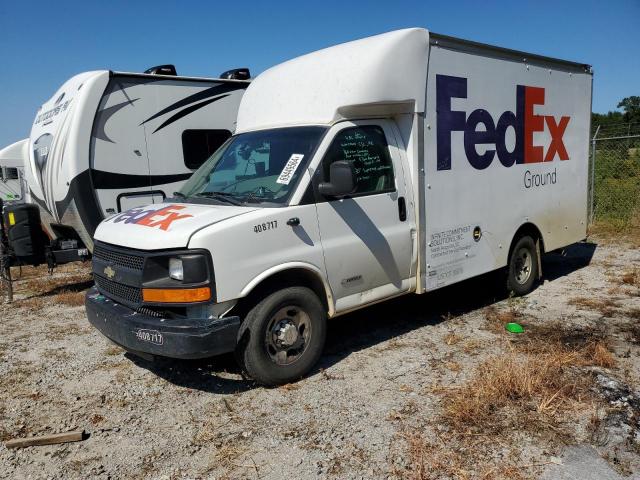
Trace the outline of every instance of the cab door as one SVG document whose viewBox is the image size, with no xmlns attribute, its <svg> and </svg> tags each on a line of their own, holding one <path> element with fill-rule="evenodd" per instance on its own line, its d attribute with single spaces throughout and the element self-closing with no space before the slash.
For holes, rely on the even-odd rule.
<svg viewBox="0 0 640 480">
<path fill-rule="evenodd" d="M 393 122 L 387 120 L 370 120 L 372 121 L 343 122 L 333 126 L 326 138 L 331 139 L 317 168 L 315 176 L 317 214 L 328 280 L 336 300 L 336 311 L 343 311 L 409 290 L 412 285 L 413 242 L 415 235 L 413 211 L 407 198 L 407 179 L 396 139 Z M 342 198 L 323 197 L 317 190 L 317 183 L 329 180 L 329 165 L 338 160 L 346 160 L 352 164 L 355 174 L 355 191 L 349 196 Z"/>
</svg>

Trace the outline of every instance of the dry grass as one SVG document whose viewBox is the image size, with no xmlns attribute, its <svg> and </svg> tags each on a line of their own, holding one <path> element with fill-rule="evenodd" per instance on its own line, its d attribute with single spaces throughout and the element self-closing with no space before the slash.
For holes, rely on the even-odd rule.
<svg viewBox="0 0 640 480">
<path fill-rule="evenodd" d="M 42 374 L 43 370 L 42 364 L 25 361 L 3 373 L 0 377 L 0 391 L 11 392 L 11 396 L 14 398 L 19 397 L 29 397 L 34 391 L 27 388 L 28 380 L 34 376 L 36 377 Z"/>
<path fill-rule="evenodd" d="M 42 355 L 43 357 L 56 360 L 67 360 L 72 357 L 71 353 L 61 348 L 55 349 L 46 349 Z"/>
<path fill-rule="evenodd" d="M 84 265 L 77 265 L 75 271 L 65 272 L 59 272 L 55 275 L 47 275 L 45 267 L 37 267 L 43 270 L 39 276 L 16 281 L 16 292 L 20 293 L 27 292 L 32 296 L 43 296 L 52 295 L 64 288 L 66 289 L 71 285 L 77 285 L 80 289 L 87 284 L 91 283 L 92 279 L 90 268 Z"/>
<path fill-rule="evenodd" d="M 345 471 L 349 472 L 352 476 L 355 472 L 366 470 L 371 464 L 371 457 L 369 452 L 359 447 L 354 442 L 349 442 L 347 445 L 334 452 L 333 458 L 330 458 L 327 468 L 327 474 L 334 478 L 344 478 Z M 380 477 L 382 472 L 375 472 L 376 478 Z"/>
<path fill-rule="evenodd" d="M 640 345 L 640 324 L 636 323 L 637 322 L 634 322 L 623 325 L 620 329 L 620 332 L 624 334 L 628 342 L 636 345 Z M 636 313 L 639 315 L 635 318 L 640 318 L 640 309 L 638 309 Z"/>
<path fill-rule="evenodd" d="M 90 465 L 94 462 L 98 462 L 102 461 L 103 456 L 97 455 L 87 457 L 80 459 L 71 459 L 65 462 L 71 470 L 75 472 L 80 473 L 84 472 L 86 476 L 83 478 L 88 478 L 91 468 L 87 465 Z"/>
<path fill-rule="evenodd" d="M 56 269 L 54 274 L 50 275 L 45 265 L 37 267 L 24 267 L 20 275 L 17 269 L 13 269 L 14 283 L 14 293 L 17 297 L 14 303 L 14 307 L 26 308 L 28 312 L 34 312 L 53 303 L 59 303 L 70 306 L 80 306 L 84 304 L 84 292 L 93 282 L 89 263 L 83 264 L 74 263 L 62 266 Z"/>
<path fill-rule="evenodd" d="M 611 368 L 615 367 L 615 361 L 610 351 L 606 331 L 601 328 L 597 329 L 592 327 L 578 327 L 570 328 L 559 322 L 553 322 L 548 324 L 527 326 L 527 335 L 518 338 L 513 346 L 522 352 L 530 354 L 552 354 L 557 352 L 577 354 L 575 366 L 597 366 L 605 368 Z"/>
<path fill-rule="evenodd" d="M 444 340 L 447 346 L 455 345 L 461 341 L 462 337 L 453 332 L 449 332 L 445 337 Z"/>
<path fill-rule="evenodd" d="M 395 477 L 408 480 L 438 480 L 445 478 L 465 480 L 473 478 L 523 480 L 529 478 L 536 465 L 524 465 L 518 466 L 502 464 L 485 459 L 473 454 L 486 449 L 482 446 L 488 440 L 477 437 L 467 437 L 469 441 L 459 448 L 443 448 L 443 445 L 454 447 L 452 436 L 439 435 L 437 441 L 428 441 L 423 433 L 417 429 L 406 429 L 399 436 L 405 445 L 408 465 L 400 467 L 396 466 L 391 469 Z M 514 447 L 507 456 L 512 460 L 517 461 L 520 453 Z"/>
<path fill-rule="evenodd" d="M 292 391 L 299 390 L 301 387 L 300 383 L 289 383 L 280 386 L 279 389 L 285 391 Z"/>
<path fill-rule="evenodd" d="M 89 421 L 90 421 L 92 425 L 96 426 L 104 422 L 105 419 L 102 415 L 98 414 L 94 414 L 89 417 Z"/>
<path fill-rule="evenodd" d="M 620 280 L 623 284 L 632 286 L 640 288 L 640 268 L 637 267 L 632 270 L 624 273 L 621 277 Z"/>
<path fill-rule="evenodd" d="M 489 358 L 478 367 L 474 375 L 468 382 L 445 395 L 442 420 L 456 431 L 488 434 L 497 434 L 505 428 L 512 428 L 534 432 L 539 432 L 541 425 L 549 422 L 554 415 L 571 411 L 589 395 L 588 383 L 571 372 L 571 368 L 584 363 L 587 357 L 577 352 L 558 351 L 553 353 L 537 354 L 521 354 L 514 352 L 505 355 Z"/>
<path fill-rule="evenodd" d="M 482 342 L 476 339 L 470 339 L 465 342 L 462 346 L 462 348 L 465 354 L 471 355 L 479 353 L 479 351 L 482 345 Z"/>
<path fill-rule="evenodd" d="M 224 469 L 223 477 L 228 476 L 232 476 L 229 478 L 240 478 L 232 474 L 239 469 L 255 469 L 255 473 L 259 473 L 258 466 L 247 454 L 248 450 L 247 446 L 243 443 L 244 437 L 238 436 L 216 447 L 212 460 L 207 469 L 206 473 L 219 468 Z"/>
<path fill-rule="evenodd" d="M 441 394 L 440 409 L 434 420 L 433 428 L 415 427 L 402 429 L 400 437 L 407 460 L 406 465 L 391 467 L 396 477 L 420 480 L 446 478 L 466 479 L 471 478 L 534 478 L 545 464 L 520 457 L 521 448 L 509 447 L 518 444 L 523 434 L 534 439 L 536 447 L 550 451 L 561 443 L 576 440 L 575 424 L 591 413 L 600 401 L 593 389 L 593 378 L 587 367 L 613 368 L 616 362 L 607 345 L 605 331 L 589 328 L 568 329 L 562 324 L 531 325 L 512 309 L 503 313 L 490 308 L 486 316 L 489 327 L 504 332 L 503 325 L 518 318 L 526 326 L 524 335 L 509 336 L 507 353 L 490 357 L 481 363 L 462 385 L 432 389 L 431 394 Z M 409 420 L 404 412 L 392 412 L 391 419 L 402 422 Z"/>
<path fill-rule="evenodd" d="M 28 313 L 32 313 L 41 311 L 45 306 L 49 303 L 47 298 L 41 297 L 29 297 L 24 299 L 15 300 L 11 307 L 24 309 Z"/>
<path fill-rule="evenodd" d="M 449 362 L 445 362 L 445 367 L 449 370 L 455 373 L 459 373 L 462 369 L 462 366 L 457 362 L 451 361 Z"/>
<path fill-rule="evenodd" d="M 67 291 L 69 290 L 61 292 L 54 297 L 56 302 L 66 305 L 75 307 L 80 306 L 84 306 L 85 295 L 84 291 Z"/>
<path fill-rule="evenodd" d="M 84 305 L 84 292 L 93 282 L 88 264 L 83 265 L 77 264 L 69 264 L 59 268 L 54 275 L 48 275 L 46 266 L 34 267 L 24 267 L 22 275 L 15 274 L 14 293 L 16 297 L 10 308 L 18 308 L 28 313 L 37 313 L 48 306 L 58 304 L 75 307 Z"/>
<path fill-rule="evenodd" d="M 494 306 L 492 305 L 485 308 L 484 313 L 486 329 L 494 333 L 501 333 L 505 331 L 505 324 L 520 321 L 521 315 L 512 304 L 507 310 L 499 310 Z"/>
<path fill-rule="evenodd" d="M 377 348 L 377 352 L 384 352 L 404 348 L 408 346 L 406 342 L 401 339 L 397 338 L 392 338 L 392 339 L 384 343 Z"/>
<path fill-rule="evenodd" d="M 599 312 L 604 316 L 609 317 L 613 316 L 616 312 L 619 305 L 614 299 L 610 298 L 601 299 L 601 298 L 580 297 L 576 297 L 571 299 L 567 302 L 569 305 L 573 305 L 579 308 L 589 310 L 595 310 Z"/>
<path fill-rule="evenodd" d="M 419 411 L 419 405 L 414 400 L 410 400 L 401 407 L 400 409 L 396 410 L 395 409 L 390 411 L 387 417 L 388 421 L 395 421 L 402 420 L 413 415 Z"/>
<path fill-rule="evenodd" d="M 48 333 L 48 338 L 52 340 L 64 340 L 68 337 L 74 335 L 78 335 L 90 332 L 89 327 L 83 328 L 75 323 L 68 323 L 64 324 L 53 324 L 49 326 Z"/>
<path fill-rule="evenodd" d="M 104 350 L 104 354 L 108 356 L 115 356 L 119 355 L 125 351 L 121 348 L 115 345 L 111 345 Z"/>
<path fill-rule="evenodd" d="M 618 225 L 614 223 L 603 221 L 597 221 L 589 227 L 588 236 L 594 236 L 600 241 L 617 244 L 624 243 L 628 244 L 631 248 L 640 248 L 640 214 L 634 217 L 631 221 L 622 225 Z"/>
</svg>

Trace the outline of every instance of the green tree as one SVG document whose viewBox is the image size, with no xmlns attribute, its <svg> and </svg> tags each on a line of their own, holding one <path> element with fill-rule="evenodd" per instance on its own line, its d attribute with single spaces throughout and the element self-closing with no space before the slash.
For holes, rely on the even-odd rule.
<svg viewBox="0 0 640 480">
<path fill-rule="evenodd" d="M 617 108 L 621 108 L 624 110 L 623 121 L 629 123 L 636 123 L 640 122 L 640 96 L 631 96 L 625 98 L 621 100 L 617 106 Z"/>
<path fill-rule="evenodd" d="M 594 128 L 599 125 L 603 127 L 620 124 L 625 122 L 624 117 L 622 113 L 618 111 L 610 111 L 605 114 L 596 113 L 592 113 L 592 125 Z"/>
</svg>

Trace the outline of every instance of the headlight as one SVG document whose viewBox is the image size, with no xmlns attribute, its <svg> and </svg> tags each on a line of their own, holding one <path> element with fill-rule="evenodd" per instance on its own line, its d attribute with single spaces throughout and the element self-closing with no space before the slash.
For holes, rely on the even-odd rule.
<svg viewBox="0 0 640 480">
<path fill-rule="evenodd" d="M 215 301 L 215 282 L 212 263 L 208 252 L 199 249 L 195 250 L 172 251 L 165 254 L 161 253 L 149 255 L 145 260 L 141 285 L 143 302 L 150 304 L 178 304 L 182 305 Z"/>
<path fill-rule="evenodd" d="M 181 281 L 185 280 L 184 279 L 184 270 L 183 263 L 182 259 L 178 258 L 169 258 L 169 274 L 170 278 Z"/>
</svg>

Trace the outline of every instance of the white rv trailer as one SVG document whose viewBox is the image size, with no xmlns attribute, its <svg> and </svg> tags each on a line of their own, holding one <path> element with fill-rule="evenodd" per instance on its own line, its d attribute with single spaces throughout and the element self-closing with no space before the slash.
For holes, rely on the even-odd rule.
<svg viewBox="0 0 640 480">
<path fill-rule="evenodd" d="M 169 357 L 202 357 L 234 350 L 244 371 L 263 384 L 290 382 L 308 372 L 320 356 L 324 344 L 327 319 L 398 295 L 427 292 L 504 267 L 507 287 L 518 295 L 532 290 L 540 274 L 540 255 L 586 237 L 588 149 L 592 72 L 588 65 L 553 59 L 434 34 L 423 29 L 405 29 L 324 49 L 273 67 L 256 77 L 241 101 L 236 134 L 184 184 L 179 198 L 115 215 L 101 223 L 96 232 L 93 271 L 97 286 L 86 295 L 88 320 L 110 339 L 130 350 Z"/>
<path fill-rule="evenodd" d="M 162 66 L 148 71 L 172 74 L 145 74 L 104 71 L 92 71 L 79 74 L 67 80 L 37 112 L 30 135 L 25 174 L 29 190 L 28 201 L 39 206 L 43 225 L 49 237 L 58 243 L 67 239 L 91 251 L 93 247 L 92 234 L 102 219 L 135 206 L 159 202 L 180 188 L 183 183 L 234 132 L 238 106 L 249 81 L 176 76 L 173 66 Z"/>
<path fill-rule="evenodd" d="M 25 159 L 28 158 L 28 138 L 14 143 L 0 150 L 0 200 L 7 202 L 23 202 L 25 195 L 24 170 Z"/>
</svg>

